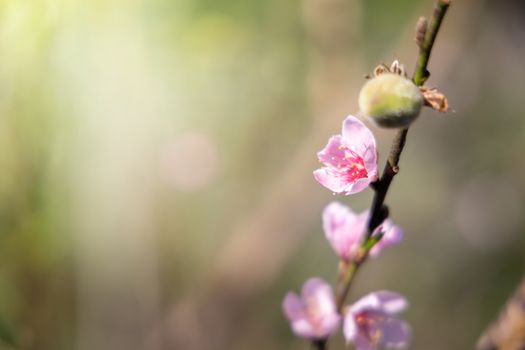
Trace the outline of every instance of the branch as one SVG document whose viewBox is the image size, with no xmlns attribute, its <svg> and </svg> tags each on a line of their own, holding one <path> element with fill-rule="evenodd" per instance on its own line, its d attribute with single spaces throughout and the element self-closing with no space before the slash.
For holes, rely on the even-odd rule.
<svg viewBox="0 0 525 350">
<path fill-rule="evenodd" d="M 497 320 L 492 323 L 483 333 L 480 338 L 475 350 L 489 350 L 498 349 L 502 350 L 521 349 L 525 348 L 525 311 L 524 307 L 525 303 L 525 277 L 519 285 L 511 298 L 507 301 L 500 314 Z"/>
<path fill-rule="evenodd" d="M 380 179 L 373 186 L 375 193 L 371 207 L 371 214 L 365 239 L 361 245 L 361 249 L 356 258 L 348 264 L 344 263 L 340 264 L 336 295 L 336 304 L 338 310 L 341 314 L 352 283 L 360 266 L 364 263 L 370 250 L 380 239 L 375 239 L 371 236 L 374 231 L 389 215 L 388 208 L 384 203 L 391 183 L 394 177 L 399 171 L 398 165 L 400 157 L 406 142 L 408 127 L 399 131 L 396 135 L 392 143 L 389 156 Z M 450 4 L 450 0 L 437 0 L 432 19 L 427 31 L 426 23 L 422 24 L 422 20 L 418 21 L 416 36 L 420 38 L 419 47 L 419 53 L 415 70 L 412 80 L 418 86 L 422 86 L 430 75 L 427 67 L 433 46 L 446 12 Z M 313 341 L 313 346 L 319 350 L 325 350 L 327 347 L 327 339 Z"/>
<path fill-rule="evenodd" d="M 396 135 L 394 139 L 390 150 L 390 154 L 377 187 L 372 206 L 371 212 L 371 216 L 368 227 L 368 237 L 370 237 L 375 229 L 384 221 L 384 201 L 393 178 L 399 172 L 398 163 L 405 144 L 408 131 L 408 127 L 399 131 Z M 421 35 L 421 30 L 425 31 L 420 47 L 416 68 L 412 79 L 417 86 L 422 86 L 430 75 L 427 67 L 433 46 L 446 12 L 450 4 L 450 0 L 438 0 L 435 7 L 432 20 L 428 29 L 421 29 L 419 20 L 416 35 Z"/>
<path fill-rule="evenodd" d="M 375 185 L 375 193 L 372 204 L 371 211 L 371 215 L 368 226 L 368 230 L 365 243 L 369 241 L 374 231 L 388 216 L 388 209 L 384 203 L 392 180 L 399 170 L 398 166 L 401 154 L 405 145 L 408 131 L 408 127 L 399 131 L 396 135 L 392 143 L 389 156 L 380 179 Z M 446 12 L 450 4 L 450 0 L 438 0 L 435 7 L 433 17 L 429 27 L 424 34 L 424 38 L 420 46 L 419 54 L 413 80 L 416 85 L 421 86 L 429 76 L 427 68 L 428 63 L 433 46 Z M 347 293 L 339 297 L 344 301 Z M 420 30 L 420 26 L 418 21 L 418 35 L 421 35 Z"/>
<path fill-rule="evenodd" d="M 433 46 L 438 32 L 447 10 L 450 4 L 450 0 L 438 0 L 435 7 L 432 20 L 423 41 L 420 46 L 420 51 L 416 67 L 413 78 L 414 83 L 419 86 L 423 85 L 430 75 L 430 73 L 427 68 Z"/>
</svg>

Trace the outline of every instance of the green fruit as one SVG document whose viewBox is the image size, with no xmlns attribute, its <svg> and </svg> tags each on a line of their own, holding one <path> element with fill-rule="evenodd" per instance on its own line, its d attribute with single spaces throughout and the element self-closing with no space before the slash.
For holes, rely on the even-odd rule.
<svg viewBox="0 0 525 350">
<path fill-rule="evenodd" d="M 359 95 L 359 106 L 362 113 L 366 116 L 371 118 L 380 126 L 390 128 L 403 128 L 409 126 L 419 115 L 423 102 L 423 97 L 418 87 L 410 80 L 400 75 L 388 73 L 384 73 L 369 80 L 362 88 Z"/>
</svg>

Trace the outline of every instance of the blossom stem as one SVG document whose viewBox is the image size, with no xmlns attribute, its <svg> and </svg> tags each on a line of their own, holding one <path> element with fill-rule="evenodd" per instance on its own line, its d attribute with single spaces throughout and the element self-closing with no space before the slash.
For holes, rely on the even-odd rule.
<svg viewBox="0 0 525 350">
<path fill-rule="evenodd" d="M 371 213 L 366 236 L 361 245 L 361 251 L 350 263 L 346 264 L 340 274 L 337 285 L 336 300 L 337 310 L 341 313 L 351 286 L 354 279 L 359 268 L 366 259 L 369 251 L 380 239 L 374 239 L 372 235 L 374 231 L 389 215 L 388 208 L 384 203 L 391 183 L 394 177 L 399 171 L 398 163 L 406 142 L 408 128 L 404 128 L 397 133 L 393 140 L 390 151 L 389 156 L 380 179 L 373 184 L 374 196 L 371 207 Z M 439 30 L 447 10 L 450 4 L 450 0 L 437 0 L 434 10 L 432 19 L 424 35 L 423 41 L 419 44 L 419 53 L 415 70 L 412 80 L 418 86 L 422 86 L 431 74 L 427 68 L 433 46 Z M 327 338 L 313 342 L 314 347 L 319 350 L 325 350 L 327 347 Z"/>
<path fill-rule="evenodd" d="M 414 83 L 419 86 L 423 85 L 430 75 L 429 71 L 427 69 L 428 63 L 434 42 L 447 10 L 450 4 L 450 0 L 438 0 L 435 7 L 432 20 L 424 37 L 424 39 L 420 46 L 420 50 L 413 79 Z"/>
<path fill-rule="evenodd" d="M 371 214 L 366 238 L 368 239 L 385 218 L 385 209 L 384 202 L 389 188 L 393 178 L 399 171 L 398 165 L 400 157 L 406 142 L 408 127 L 399 131 L 396 135 L 393 141 L 388 159 L 386 163 L 382 176 L 376 185 L 374 198 L 372 203 Z M 432 20 L 424 35 L 423 41 L 419 47 L 419 54 L 414 74 L 412 80 L 418 86 L 422 86 L 428 78 L 430 74 L 427 68 L 433 46 L 446 12 L 450 4 L 450 0 L 438 0 L 435 6 Z"/>
<path fill-rule="evenodd" d="M 361 262 L 353 260 L 350 264 L 346 265 L 342 271 L 340 271 L 340 276 L 337 287 L 336 294 L 336 305 L 338 312 L 342 313 L 342 310 L 344 306 L 344 303 L 352 282 Z"/>
<path fill-rule="evenodd" d="M 399 170 L 398 165 L 401 153 L 405 145 L 408 131 L 408 127 L 399 131 L 396 135 L 392 143 L 389 156 L 384 168 L 381 178 L 377 184 L 371 208 L 371 212 L 366 239 L 367 241 L 371 236 L 374 231 L 388 216 L 388 210 L 384 203 L 388 190 L 393 179 Z"/>
<path fill-rule="evenodd" d="M 343 306 L 352 281 L 358 268 L 366 258 L 369 250 L 377 241 L 370 244 L 372 239 L 372 235 L 375 230 L 388 216 L 388 209 L 384 203 L 391 183 L 394 177 L 399 171 L 398 163 L 406 142 L 408 128 L 404 128 L 397 133 L 393 140 L 391 147 L 389 156 L 380 179 L 375 185 L 375 191 L 371 209 L 371 214 L 368 226 L 367 234 L 361 247 L 366 247 L 366 254 L 361 257 L 357 262 L 350 264 L 348 268 L 350 271 L 345 274 L 346 279 L 342 282 L 346 284 L 342 289 L 344 292 L 337 301 L 339 310 Z M 450 2 L 449 0 L 438 0 L 434 11 L 434 15 L 428 31 L 426 32 L 424 40 L 420 48 L 417 66 L 413 78 L 414 83 L 419 86 L 423 84 L 429 75 L 427 67 L 431 51 L 438 31 Z"/>
<path fill-rule="evenodd" d="M 319 339 L 317 340 L 313 340 L 312 343 L 312 348 L 319 350 L 325 350 L 327 345 L 327 340 L 325 339 Z"/>
</svg>

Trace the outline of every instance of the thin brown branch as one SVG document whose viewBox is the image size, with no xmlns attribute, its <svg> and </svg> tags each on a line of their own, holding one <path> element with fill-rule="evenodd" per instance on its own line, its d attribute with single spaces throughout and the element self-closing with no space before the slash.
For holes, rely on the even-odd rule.
<svg viewBox="0 0 525 350">
<path fill-rule="evenodd" d="M 475 350 L 516 350 L 525 348 L 525 277 L 521 282 L 512 296 L 507 301 L 501 311 L 499 317 L 482 333 Z"/>
<path fill-rule="evenodd" d="M 434 43 L 447 10 L 450 4 L 450 0 L 438 0 L 436 4 L 431 22 L 427 30 L 423 41 L 420 47 L 420 51 L 413 79 L 414 83 L 419 86 L 423 85 L 430 75 L 430 74 L 427 68 Z"/>
<path fill-rule="evenodd" d="M 384 203 L 391 183 L 394 177 L 399 171 L 398 165 L 400 157 L 406 142 L 408 127 L 399 131 L 396 135 L 392 143 L 389 156 L 380 179 L 374 183 L 373 188 L 375 192 L 371 207 L 371 214 L 368 226 L 367 234 L 361 248 L 361 253 L 351 262 L 345 266 L 345 270 L 341 271 L 337 286 L 336 295 L 336 306 L 341 313 L 352 283 L 359 268 L 366 259 L 369 251 L 377 241 L 370 244 L 373 232 L 389 215 L 388 208 Z M 438 0 L 429 26 L 425 29 L 424 40 L 418 44 L 419 48 L 419 54 L 415 71 L 412 79 L 416 85 L 422 86 L 430 74 L 427 68 L 432 49 L 446 12 L 450 4 L 450 0 Z M 328 338 L 323 340 L 317 340 L 312 344 L 319 350 L 326 350 Z M 421 25 L 415 30 L 421 32 Z"/>
<path fill-rule="evenodd" d="M 398 165 L 400 157 L 406 142 L 408 128 L 399 131 L 396 135 L 394 139 L 390 150 L 390 154 L 379 183 L 372 203 L 371 216 L 368 227 L 368 237 L 370 237 L 375 229 L 379 226 L 384 219 L 384 202 L 389 188 L 393 178 L 399 171 Z M 413 76 L 413 80 L 416 85 L 422 86 L 430 74 L 427 67 L 433 46 L 446 12 L 450 4 L 450 0 L 438 0 L 436 4 L 431 22 L 428 28 L 425 28 L 425 34 L 424 39 L 419 47 L 419 54 L 415 71 Z"/>
</svg>

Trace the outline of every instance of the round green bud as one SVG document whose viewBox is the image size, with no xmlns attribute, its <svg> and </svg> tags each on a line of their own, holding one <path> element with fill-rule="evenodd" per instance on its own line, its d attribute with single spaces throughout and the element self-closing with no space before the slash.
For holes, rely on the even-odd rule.
<svg viewBox="0 0 525 350">
<path fill-rule="evenodd" d="M 410 80 L 400 75 L 388 73 L 384 73 L 369 80 L 362 88 L 359 95 L 359 106 L 361 111 L 364 115 L 373 119 L 380 127 L 395 128 L 408 127 L 419 115 L 423 102 L 423 97 L 418 87 Z"/>
</svg>

